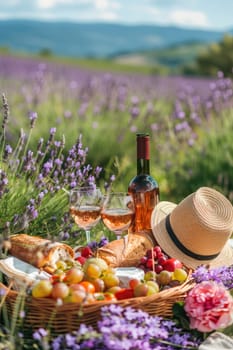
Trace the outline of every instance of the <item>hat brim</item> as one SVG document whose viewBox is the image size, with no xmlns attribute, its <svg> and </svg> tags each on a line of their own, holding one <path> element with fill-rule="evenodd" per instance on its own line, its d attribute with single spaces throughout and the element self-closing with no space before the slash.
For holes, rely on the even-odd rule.
<svg viewBox="0 0 233 350">
<path fill-rule="evenodd" d="M 178 248 L 170 237 L 166 229 L 165 220 L 168 214 L 170 214 L 177 205 L 174 203 L 165 201 L 161 201 L 161 202 L 157 204 L 152 213 L 151 218 L 151 225 L 152 231 L 156 241 L 164 252 L 170 257 L 175 258 L 181 261 L 185 266 L 189 268 L 194 269 L 201 265 L 209 265 L 210 267 L 229 266 L 233 264 L 233 249 L 231 246 L 230 241 L 227 242 L 221 251 L 221 253 L 215 259 L 211 260 L 198 260 L 191 257 L 185 254 Z"/>
</svg>

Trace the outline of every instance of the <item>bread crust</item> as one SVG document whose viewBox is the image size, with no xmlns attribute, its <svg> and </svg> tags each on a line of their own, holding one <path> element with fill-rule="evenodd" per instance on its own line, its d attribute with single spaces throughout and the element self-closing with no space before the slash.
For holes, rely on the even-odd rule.
<svg viewBox="0 0 233 350">
<path fill-rule="evenodd" d="M 38 268 L 42 268 L 51 274 L 54 270 L 56 261 L 63 257 L 69 259 L 74 259 L 74 251 L 70 246 L 63 243 L 57 242 L 53 242 L 47 239 L 45 239 L 39 236 L 33 236 L 25 234 L 18 234 L 10 236 L 10 248 L 9 253 L 13 256 L 26 262 Z"/>
<path fill-rule="evenodd" d="M 155 243 L 153 239 L 152 235 L 146 234 L 129 234 L 121 239 L 115 240 L 104 246 L 98 250 L 98 256 L 106 261 L 109 266 L 114 267 L 128 267 L 137 266 L 141 258 L 145 255 L 146 251 L 154 247 Z"/>
</svg>

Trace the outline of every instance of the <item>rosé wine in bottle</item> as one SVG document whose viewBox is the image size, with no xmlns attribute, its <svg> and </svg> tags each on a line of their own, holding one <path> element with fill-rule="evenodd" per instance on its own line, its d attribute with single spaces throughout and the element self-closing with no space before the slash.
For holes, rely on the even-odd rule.
<svg viewBox="0 0 233 350">
<path fill-rule="evenodd" d="M 135 213 L 135 217 L 133 222 L 129 229 L 130 232 L 135 233 L 151 233 L 151 215 L 154 208 L 159 202 L 159 187 L 157 182 L 150 174 L 150 139 L 148 134 L 137 134 L 137 174 L 130 182 L 128 188 L 128 193 L 133 197 L 134 203 Z"/>
</svg>

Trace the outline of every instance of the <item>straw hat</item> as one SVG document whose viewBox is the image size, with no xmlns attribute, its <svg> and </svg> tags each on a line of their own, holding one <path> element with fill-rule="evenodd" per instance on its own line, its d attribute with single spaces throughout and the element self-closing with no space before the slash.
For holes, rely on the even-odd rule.
<svg viewBox="0 0 233 350">
<path fill-rule="evenodd" d="M 210 265 L 211 267 L 229 265 L 233 265 L 233 250 L 229 243 L 229 239 L 233 231 L 233 206 L 227 198 L 216 190 L 206 187 L 201 187 L 195 192 L 191 194 L 184 199 L 177 205 L 173 203 L 164 201 L 160 202 L 153 210 L 151 218 L 151 225 L 154 236 L 157 242 L 166 254 L 170 256 L 178 259 L 189 268 L 195 268 L 200 265 Z"/>
</svg>

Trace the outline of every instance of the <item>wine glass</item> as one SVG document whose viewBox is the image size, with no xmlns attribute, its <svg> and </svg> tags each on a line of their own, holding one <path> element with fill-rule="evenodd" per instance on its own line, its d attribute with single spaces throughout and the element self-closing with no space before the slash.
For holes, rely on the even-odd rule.
<svg viewBox="0 0 233 350">
<path fill-rule="evenodd" d="M 101 212 L 101 216 L 102 220 L 107 228 L 115 233 L 117 239 L 119 239 L 125 231 L 127 231 L 134 218 L 134 206 L 132 197 L 129 194 L 121 192 L 113 192 L 107 194 L 104 199 L 102 208 Z"/>
<path fill-rule="evenodd" d="M 101 210 L 102 196 L 101 192 L 99 188 L 89 187 L 82 187 L 71 190 L 70 195 L 70 213 L 74 220 L 77 225 L 81 228 L 85 230 L 87 243 L 91 242 L 90 241 L 90 232 L 93 227 L 100 221 L 101 217 Z"/>
</svg>

